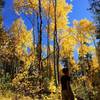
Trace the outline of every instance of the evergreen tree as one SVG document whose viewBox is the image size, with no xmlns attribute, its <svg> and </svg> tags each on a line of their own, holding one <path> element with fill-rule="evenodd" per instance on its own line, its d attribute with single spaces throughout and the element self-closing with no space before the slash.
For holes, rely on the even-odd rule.
<svg viewBox="0 0 100 100">
<path fill-rule="evenodd" d="M 90 2 L 90 9 L 94 15 L 95 25 L 96 23 L 97 31 L 95 32 L 100 33 L 100 0 L 89 0 Z M 99 37 L 96 38 L 100 39 L 100 34 Z"/>
<path fill-rule="evenodd" d="M 99 42 L 97 43 L 97 47 L 96 50 L 97 48 L 97 53 L 99 61 L 98 61 L 100 65 L 100 52 L 99 54 L 100 49 L 100 0 L 89 0 L 90 4 L 90 9 L 94 15 L 94 19 L 96 27 L 96 38 L 99 39 Z"/>
</svg>

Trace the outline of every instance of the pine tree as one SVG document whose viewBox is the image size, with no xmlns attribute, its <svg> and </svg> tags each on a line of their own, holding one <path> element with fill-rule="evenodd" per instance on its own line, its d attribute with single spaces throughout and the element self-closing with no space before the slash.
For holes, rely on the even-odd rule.
<svg viewBox="0 0 100 100">
<path fill-rule="evenodd" d="M 94 20 L 96 25 L 96 38 L 99 39 L 99 42 L 96 44 L 98 45 L 96 49 L 97 49 L 98 61 L 100 65 L 100 51 L 99 53 L 100 50 L 100 0 L 89 0 L 90 4 L 90 9 L 92 12 L 94 16 Z"/>
</svg>

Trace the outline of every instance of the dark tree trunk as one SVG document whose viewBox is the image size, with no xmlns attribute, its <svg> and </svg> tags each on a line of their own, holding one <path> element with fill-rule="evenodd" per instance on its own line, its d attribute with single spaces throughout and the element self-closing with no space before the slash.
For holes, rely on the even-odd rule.
<svg viewBox="0 0 100 100">
<path fill-rule="evenodd" d="M 41 76 L 39 81 L 40 83 L 40 89 L 42 89 L 43 77 L 43 72 L 42 59 L 42 13 L 41 4 L 41 0 L 38 0 L 39 8 L 39 18 L 40 22 L 39 25 L 39 29 L 38 42 L 38 58 L 39 72 L 39 76 Z"/>
<path fill-rule="evenodd" d="M 57 1 L 55 0 L 54 3 L 54 25 L 55 23 L 54 30 L 54 71 L 55 83 L 57 87 L 58 85 L 58 71 L 59 67 L 58 69 L 59 65 L 59 61 L 57 57 L 60 57 L 56 54 L 59 54 L 58 51 L 55 50 L 58 50 L 58 45 L 57 32 Z"/>
<path fill-rule="evenodd" d="M 47 29 L 47 56 L 51 55 L 50 54 L 50 0 L 49 1 L 48 10 L 47 23 L 48 24 Z M 51 79 L 52 74 L 50 62 L 50 57 L 48 57 L 47 60 L 48 73 L 48 77 Z"/>
</svg>

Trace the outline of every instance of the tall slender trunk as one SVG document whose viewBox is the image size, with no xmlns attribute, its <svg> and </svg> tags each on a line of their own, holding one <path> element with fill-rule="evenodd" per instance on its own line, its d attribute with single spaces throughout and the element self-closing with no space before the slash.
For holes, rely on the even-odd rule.
<svg viewBox="0 0 100 100">
<path fill-rule="evenodd" d="M 49 56 L 50 52 L 50 0 L 49 1 L 48 9 L 47 22 L 48 25 L 47 30 L 47 56 Z M 52 74 L 50 62 L 50 57 L 48 57 L 47 60 L 48 73 L 48 77 L 51 79 Z"/>
<path fill-rule="evenodd" d="M 42 81 L 41 77 L 44 78 L 42 77 L 43 75 L 42 76 L 43 72 L 41 71 L 43 71 L 42 60 L 42 13 L 41 4 L 41 0 L 38 0 L 39 6 L 39 21 L 40 19 L 39 27 L 39 31 L 38 44 L 38 54 L 39 68 L 39 75 L 41 76 L 40 79 L 40 90 L 42 87 L 42 83 L 43 79 Z"/>
<path fill-rule="evenodd" d="M 33 29 L 33 39 L 34 51 L 34 53 L 36 49 L 35 48 L 36 43 L 35 39 L 35 35 L 34 26 L 34 19 L 32 23 Z"/>
<path fill-rule="evenodd" d="M 42 13 L 41 8 L 41 0 L 39 0 L 39 14 L 40 20 L 39 33 L 39 37 L 37 38 L 39 38 L 38 42 L 39 52 L 39 67 L 41 71 L 42 65 L 41 67 L 42 55 L 42 16 L 41 11 Z"/>
<path fill-rule="evenodd" d="M 57 0 L 55 0 L 54 5 L 54 24 L 55 22 L 54 31 L 54 69 L 55 83 L 57 87 L 58 85 L 58 76 L 57 78 L 58 72 L 58 64 L 59 66 L 57 56 L 57 51 L 56 51 L 58 47 L 58 46 L 57 42 L 58 44 L 57 37 Z"/>
<path fill-rule="evenodd" d="M 57 41 L 57 72 L 58 84 L 60 84 L 60 80 L 59 69 L 59 45 Z"/>
</svg>

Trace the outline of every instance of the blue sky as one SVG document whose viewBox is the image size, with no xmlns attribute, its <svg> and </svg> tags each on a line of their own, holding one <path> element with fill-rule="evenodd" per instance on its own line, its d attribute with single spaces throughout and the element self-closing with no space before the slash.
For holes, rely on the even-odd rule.
<svg viewBox="0 0 100 100">
<path fill-rule="evenodd" d="M 4 25 L 7 29 L 11 26 L 13 21 L 17 18 L 18 18 L 17 14 L 15 14 L 15 12 L 12 5 L 13 5 L 13 0 L 5 0 L 5 5 L 3 11 L 3 15 Z"/>
<path fill-rule="evenodd" d="M 86 19 L 92 20 L 92 15 L 87 9 L 89 8 L 89 4 L 88 0 L 66 0 L 67 2 L 72 4 L 73 5 L 73 9 L 71 13 L 69 14 L 69 18 L 70 24 L 71 26 L 71 24 L 74 19 L 79 20 L 83 19 L 84 18 L 88 18 Z M 11 26 L 12 22 L 17 18 L 18 18 L 18 16 L 14 11 L 14 9 L 12 5 L 13 4 L 13 0 L 5 0 L 5 6 L 3 11 L 4 25 L 7 29 Z"/>
<path fill-rule="evenodd" d="M 74 19 L 76 20 L 80 20 L 84 18 L 86 18 L 92 21 L 93 21 L 92 16 L 92 15 L 89 10 L 86 10 L 89 8 L 89 4 L 88 0 L 73 0 L 73 2 L 71 2 L 73 6 L 72 13 L 69 14 L 69 22 L 70 20 L 71 24 Z M 68 0 L 66 1 L 70 1 L 72 0 Z"/>
</svg>

